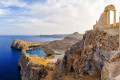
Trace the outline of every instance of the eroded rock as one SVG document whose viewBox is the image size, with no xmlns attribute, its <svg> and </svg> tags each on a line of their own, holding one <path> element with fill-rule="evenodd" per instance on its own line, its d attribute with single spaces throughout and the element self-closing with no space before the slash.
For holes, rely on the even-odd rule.
<svg viewBox="0 0 120 80">
<path fill-rule="evenodd" d="M 119 80 L 120 78 L 120 51 L 111 51 L 108 55 L 108 57 L 104 63 L 104 64 L 101 75 L 101 79 L 104 80 Z"/>
<path fill-rule="evenodd" d="M 51 80 L 52 77 L 49 77 L 50 75 L 50 71 L 52 73 L 53 72 L 53 68 L 54 66 L 52 62 L 51 64 L 48 60 L 47 62 L 44 58 L 41 58 L 36 55 L 30 55 L 24 51 L 23 50 L 21 57 L 19 61 L 20 72 L 21 74 L 22 80 L 48 80 L 48 78 L 51 78 L 49 80 Z"/>
<path fill-rule="evenodd" d="M 11 47 L 22 50 L 22 49 L 26 49 L 26 51 L 29 47 L 29 46 L 33 45 L 29 42 L 28 42 L 18 39 L 14 40 L 14 41 L 11 46 Z"/>
<path fill-rule="evenodd" d="M 83 40 L 79 42 L 72 46 L 72 48 L 70 50 L 66 51 L 64 58 L 61 62 L 62 63 L 58 65 L 58 67 L 56 63 L 56 67 L 57 66 L 55 69 L 59 69 L 62 70 L 58 72 L 57 70 L 55 73 L 56 79 L 59 78 L 64 78 L 63 76 L 70 74 L 68 73 L 73 73 L 74 77 L 74 79 L 77 79 L 87 74 L 88 75 L 98 76 L 99 79 L 101 76 L 101 71 L 104 65 L 104 63 L 106 60 L 106 59 L 110 58 L 110 60 L 115 60 L 113 59 L 119 57 L 114 54 L 114 57 L 110 57 L 107 55 L 111 52 L 109 51 L 118 50 L 119 42 L 118 44 L 119 40 L 118 42 L 118 36 L 112 36 L 103 31 L 97 30 L 90 30 L 92 31 L 87 31 L 83 37 Z"/>
</svg>

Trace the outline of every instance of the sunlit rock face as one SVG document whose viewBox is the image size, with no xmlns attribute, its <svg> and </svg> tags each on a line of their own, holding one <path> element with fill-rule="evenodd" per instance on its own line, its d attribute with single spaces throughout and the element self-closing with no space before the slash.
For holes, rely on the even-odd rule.
<svg viewBox="0 0 120 80">
<path fill-rule="evenodd" d="M 49 80 L 50 79 L 51 80 L 51 76 L 50 78 L 52 71 L 53 73 L 53 68 L 54 66 L 52 62 L 51 64 L 48 60 L 47 62 L 44 58 L 41 58 L 36 55 L 30 55 L 27 53 L 23 51 L 21 55 L 21 57 L 19 61 L 20 72 L 22 80 Z"/>
<path fill-rule="evenodd" d="M 110 51 L 117 50 L 119 45 L 118 36 L 112 36 L 103 31 L 95 30 L 90 30 L 92 31 L 87 31 L 84 35 L 82 41 L 79 42 L 72 46 L 72 48 L 70 50 L 66 51 L 65 55 L 63 60 L 57 62 L 61 64 L 56 64 L 56 68 L 55 72 L 54 79 L 58 79 L 56 78 L 62 79 L 64 74 L 65 75 L 66 75 L 70 73 L 73 73 L 74 77 L 74 78 L 78 79 L 77 78 L 81 77 L 86 74 L 90 75 L 94 75 L 100 77 L 101 77 L 101 72 L 107 57 L 108 57 Z M 56 70 L 59 69 L 59 71 Z"/>
<path fill-rule="evenodd" d="M 104 80 L 119 80 L 120 78 L 120 51 L 112 51 L 107 55 L 109 55 L 106 59 L 104 63 L 104 64 L 101 75 L 101 79 Z"/>
<path fill-rule="evenodd" d="M 29 46 L 33 45 L 29 42 L 24 41 L 19 39 L 18 39 L 14 40 L 14 41 L 11 46 L 11 47 L 22 50 L 23 49 L 28 49 L 28 45 Z"/>
</svg>

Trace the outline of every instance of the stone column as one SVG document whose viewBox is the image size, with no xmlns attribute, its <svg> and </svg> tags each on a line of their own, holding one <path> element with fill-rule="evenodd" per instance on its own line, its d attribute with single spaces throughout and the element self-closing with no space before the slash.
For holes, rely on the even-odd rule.
<svg viewBox="0 0 120 80">
<path fill-rule="evenodd" d="M 119 37 L 119 46 L 118 50 L 120 50 L 120 11 L 119 13 L 119 35 L 118 33 Z"/>
<path fill-rule="evenodd" d="M 110 10 L 108 10 L 108 27 L 110 27 Z"/>
<path fill-rule="evenodd" d="M 116 9 L 114 12 L 114 26 L 116 26 Z"/>
<path fill-rule="evenodd" d="M 105 15 L 105 27 L 108 27 L 108 12 L 106 10 Z"/>
</svg>

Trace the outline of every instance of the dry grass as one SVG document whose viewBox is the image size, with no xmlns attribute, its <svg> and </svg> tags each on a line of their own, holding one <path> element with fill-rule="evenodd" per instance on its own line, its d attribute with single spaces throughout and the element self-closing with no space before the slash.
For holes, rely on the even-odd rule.
<svg viewBox="0 0 120 80">
<path fill-rule="evenodd" d="M 38 64 L 42 65 L 41 64 L 45 66 L 47 66 L 51 64 L 52 64 L 52 63 L 43 58 L 39 57 L 35 54 L 33 55 L 29 55 L 27 52 L 26 55 L 29 59 L 30 60 L 29 63 L 36 64 L 40 65 Z"/>
<path fill-rule="evenodd" d="M 76 79 L 74 79 L 74 78 L 73 74 L 69 74 L 63 77 L 65 78 L 63 79 L 67 80 L 101 80 L 99 76 L 95 76 L 85 75 L 83 77 Z"/>
</svg>

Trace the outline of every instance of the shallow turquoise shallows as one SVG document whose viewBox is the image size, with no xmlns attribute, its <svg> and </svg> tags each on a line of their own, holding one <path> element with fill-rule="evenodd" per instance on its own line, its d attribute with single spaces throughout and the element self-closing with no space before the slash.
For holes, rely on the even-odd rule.
<svg viewBox="0 0 120 80">
<path fill-rule="evenodd" d="M 41 49 L 33 49 L 26 52 L 32 55 L 35 54 L 36 54 L 40 57 L 42 57 L 46 55 L 44 51 Z"/>
</svg>

